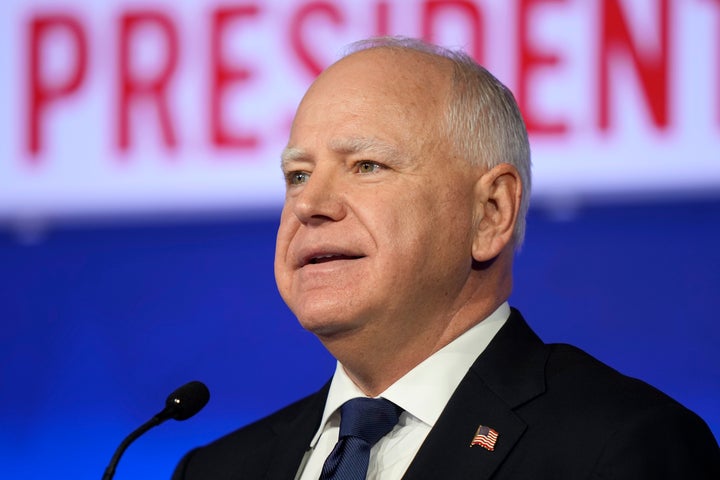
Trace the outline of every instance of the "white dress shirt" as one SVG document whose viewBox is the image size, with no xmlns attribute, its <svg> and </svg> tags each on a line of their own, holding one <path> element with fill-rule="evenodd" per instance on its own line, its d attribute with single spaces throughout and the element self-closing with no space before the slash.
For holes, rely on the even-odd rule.
<svg viewBox="0 0 720 480">
<path fill-rule="evenodd" d="M 371 448 L 367 480 L 399 480 L 407 469 L 453 393 L 478 356 L 487 346 L 509 317 L 510 308 L 507 301 L 488 317 L 415 367 L 378 396 L 391 401 L 403 409 L 397 425 Z M 310 447 L 296 476 L 297 480 L 318 480 L 324 463 L 338 441 L 340 420 L 340 406 L 349 399 L 366 396 L 349 377 L 338 361 L 330 387 L 320 426 L 311 442 Z"/>
</svg>

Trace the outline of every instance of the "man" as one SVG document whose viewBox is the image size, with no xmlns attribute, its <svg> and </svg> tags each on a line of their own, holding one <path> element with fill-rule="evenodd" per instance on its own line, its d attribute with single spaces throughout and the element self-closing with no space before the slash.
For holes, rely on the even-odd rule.
<svg viewBox="0 0 720 480">
<path fill-rule="evenodd" d="M 713 435 L 698 417 L 647 384 L 625 377 L 571 346 L 543 344 L 507 302 L 511 291 L 513 254 L 522 241 L 530 188 L 530 160 L 526 130 L 511 93 L 499 82 L 465 55 L 404 39 L 378 39 L 363 43 L 320 75 L 300 103 L 282 159 L 287 191 L 277 239 L 275 270 L 279 291 L 304 328 L 314 333 L 339 362 L 331 382 L 316 394 L 187 455 L 175 471 L 175 479 L 288 479 L 349 478 L 340 474 L 347 417 L 373 416 L 344 409 L 348 399 L 377 397 L 396 410 L 386 435 L 367 443 L 359 477 L 383 479 L 581 479 L 720 478 L 720 454 Z"/>
</svg>

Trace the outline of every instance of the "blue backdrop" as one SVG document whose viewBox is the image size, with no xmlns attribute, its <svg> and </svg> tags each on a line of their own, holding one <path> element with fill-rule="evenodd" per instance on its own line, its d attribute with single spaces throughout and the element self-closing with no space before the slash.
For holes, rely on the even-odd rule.
<svg viewBox="0 0 720 480">
<path fill-rule="evenodd" d="M 76 225 L 36 232 L 0 230 L 0 298 L 1 338 L 0 452 L 3 478 L 32 479 L 58 478 L 99 479 L 115 447 L 126 434 L 161 409 L 168 393 L 188 380 L 200 379 L 211 388 L 212 399 L 204 411 L 182 424 L 171 421 L 150 432 L 129 448 L 117 472 L 116 479 L 168 478 L 180 456 L 190 448 L 270 412 L 320 387 L 332 373 L 334 362 L 314 338 L 300 328 L 275 291 L 272 267 L 277 211 L 265 216 L 127 225 Z M 720 293 L 720 200 L 643 205 L 618 205 L 561 212 L 532 209 L 526 245 L 516 260 L 516 283 L 512 301 L 546 341 L 574 343 L 629 375 L 640 377 L 665 391 L 704 417 L 718 438 L 720 434 Z"/>
</svg>

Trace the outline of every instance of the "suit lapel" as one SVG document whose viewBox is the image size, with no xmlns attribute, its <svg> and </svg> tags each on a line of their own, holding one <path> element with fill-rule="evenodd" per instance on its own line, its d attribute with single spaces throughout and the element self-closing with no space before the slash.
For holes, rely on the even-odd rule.
<svg viewBox="0 0 720 480">
<path fill-rule="evenodd" d="M 542 342 L 530 329 L 517 311 L 513 310 L 509 319 L 484 352 L 478 358 L 453 395 L 404 476 L 405 480 L 428 478 L 460 478 L 489 479 L 509 454 L 526 429 L 526 424 L 515 414 L 514 409 L 536 397 L 544 392 L 544 367 L 547 355 Z M 470 446 L 479 425 L 489 426 L 499 433 L 494 451 L 489 451 L 480 446 Z"/>
<path fill-rule="evenodd" d="M 319 427 L 330 383 L 327 383 L 320 391 L 311 397 L 306 408 L 298 411 L 294 418 L 289 421 L 280 420 L 272 427 L 276 435 L 273 441 L 272 454 L 269 460 L 268 469 L 264 478 L 271 479 L 291 479 L 295 477 L 306 451 L 309 447 L 311 439 Z"/>
<path fill-rule="evenodd" d="M 458 478 L 488 479 L 510 451 L 525 430 L 526 426 L 499 397 L 498 397 L 476 376 L 472 373 L 470 378 L 466 377 L 456 391 L 443 413 L 423 444 L 403 479 Z M 479 446 L 470 446 L 479 425 L 489 426 L 499 433 L 494 452 L 489 451 Z"/>
</svg>

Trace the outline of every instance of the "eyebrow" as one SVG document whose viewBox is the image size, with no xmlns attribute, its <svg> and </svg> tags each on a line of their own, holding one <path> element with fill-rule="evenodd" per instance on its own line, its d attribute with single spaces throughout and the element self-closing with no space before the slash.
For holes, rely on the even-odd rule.
<svg viewBox="0 0 720 480">
<path fill-rule="evenodd" d="M 306 160 L 309 156 L 303 149 L 296 147 L 286 147 L 283 151 L 281 155 L 281 166 L 284 170 L 286 164 L 295 161 L 299 161 Z"/>
<path fill-rule="evenodd" d="M 348 138 L 336 139 L 329 141 L 329 147 L 332 151 L 342 155 L 361 154 L 367 154 L 389 160 L 393 159 L 397 159 L 401 157 L 400 151 L 393 145 L 377 138 L 359 137 L 350 137 Z M 285 166 L 287 163 L 295 161 L 308 161 L 311 155 L 301 148 L 288 146 L 283 151 L 281 155 L 281 166 Z"/>
</svg>

